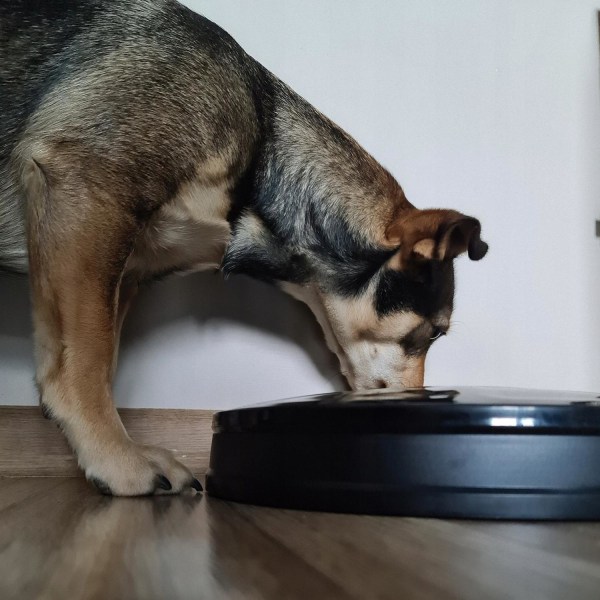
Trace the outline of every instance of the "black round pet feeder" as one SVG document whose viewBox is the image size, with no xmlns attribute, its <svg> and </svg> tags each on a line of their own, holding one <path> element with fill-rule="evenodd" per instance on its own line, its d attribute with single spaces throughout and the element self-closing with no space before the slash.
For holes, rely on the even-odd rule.
<svg viewBox="0 0 600 600">
<path fill-rule="evenodd" d="M 590 393 L 549 392 L 495 388 L 429 388 L 400 391 L 380 390 L 363 393 L 335 393 L 290 400 L 275 404 L 220 412 L 214 416 L 210 468 L 207 478 L 207 491 L 212 496 L 246 503 L 298 509 L 385 515 L 498 519 L 592 520 L 600 518 L 600 396 Z"/>
</svg>

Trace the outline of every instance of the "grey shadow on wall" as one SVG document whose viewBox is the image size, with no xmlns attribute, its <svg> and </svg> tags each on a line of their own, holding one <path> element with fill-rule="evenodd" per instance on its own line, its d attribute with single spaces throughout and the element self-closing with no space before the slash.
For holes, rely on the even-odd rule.
<svg viewBox="0 0 600 600">
<path fill-rule="evenodd" d="M 276 288 L 246 277 L 236 276 L 224 281 L 221 275 L 216 273 L 200 273 L 182 277 L 172 277 L 143 288 L 133 305 L 124 326 L 122 346 L 124 350 L 157 327 L 179 319 L 191 316 L 200 323 L 216 320 L 223 322 L 236 322 L 288 340 L 301 347 L 321 374 L 339 390 L 346 387 L 337 367 L 337 360 L 326 348 L 321 331 L 313 316 L 305 306 L 282 293 Z M 33 369 L 31 332 L 31 310 L 27 277 L 1 274 L 0 279 L 0 364 L 16 361 L 20 364 L 31 364 Z"/>
<path fill-rule="evenodd" d="M 8 274 L 2 273 L 0 276 L 0 336 L 11 337 L 28 340 L 31 336 L 31 313 L 29 295 L 29 286 L 27 276 Z M 2 357 L 2 349 L 0 346 L 0 361 Z"/>
<path fill-rule="evenodd" d="M 337 358 L 326 348 L 323 335 L 314 317 L 303 304 L 286 295 L 273 286 L 242 276 L 233 276 L 225 281 L 220 273 L 203 272 L 181 277 L 175 276 L 142 289 L 131 310 L 124 327 L 122 347 L 126 348 L 153 328 L 191 315 L 200 324 L 212 321 L 240 323 L 290 341 L 303 349 L 321 374 L 340 390 L 346 386 L 337 366 Z"/>
</svg>

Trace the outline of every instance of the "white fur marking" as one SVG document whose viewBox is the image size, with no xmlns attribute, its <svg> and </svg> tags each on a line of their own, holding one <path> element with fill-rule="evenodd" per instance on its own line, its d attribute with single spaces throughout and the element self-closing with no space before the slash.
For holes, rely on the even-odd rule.
<svg viewBox="0 0 600 600">
<path fill-rule="evenodd" d="M 183 189 L 174 200 L 163 206 L 149 222 L 139 237 L 134 250 L 127 264 L 127 271 L 146 275 L 174 270 L 189 272 L 218 267 L 230 237 L 230 226 L 226 219 L 230 204 L 226 185 L 214 186 L 205 186 L 196 181 Z"/>
</svg>

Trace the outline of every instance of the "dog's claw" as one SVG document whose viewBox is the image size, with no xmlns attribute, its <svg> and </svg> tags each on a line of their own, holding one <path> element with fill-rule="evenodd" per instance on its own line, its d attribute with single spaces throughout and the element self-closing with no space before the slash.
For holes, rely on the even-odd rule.
<svg viewBox="0 0 600 600">
<path fill-rule="evenodd" d="M 156 476 L 156 487 L 167 491 L 172 489 L 172 486 L 169 480 L 163 475 L 160 474 Z"/>
<path fill-rule="evenodd" d="M 45 419 L 52 420 L 53 416 L 52 417 L 52 412 L 46 404 L 42 401 L 41 403 L 40 401 L 40 406 L 42 415 Z"/>
<path fill-rule="evenodd" d="M 96 477 L 92 477 L 88 480 L 104 495 L 112 495 L 112 491 L 109 485 L 104 482 L 104 481 Z"/>
<path fill-rule="evenodd" d="M 192 488 L 199 492 L 203 491 L 203 488 L 201 484 L 198 479 L 194 478 L 192 480 L 190 484 Z"/>
</svg>

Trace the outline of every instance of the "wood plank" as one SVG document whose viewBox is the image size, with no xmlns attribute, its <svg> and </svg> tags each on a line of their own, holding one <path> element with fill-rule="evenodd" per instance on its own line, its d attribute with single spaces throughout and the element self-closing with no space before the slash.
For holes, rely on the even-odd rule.
<svg viewBox="0 0 600 600">
<path fill-rule="evenodd" d="M 50 489 L 60 484 L 61 479 L 57 478 L 0 478 L 0 514 L 5 510 L 13 506 L 22 506 L 31 498 L 35 498 L 41 494 L 45 494 Z"/>
<path fill-rule="evenodd" d="M 80 478 L 67 478 L 44 494 L 35 494 L 20 506 L 14 506 L 0 513 L 0 597 L 4 600 L 18 599 L 73 600 L 147 599 L 152 600 L 199 598 L 222 599 L 272 599 L 321 598 L 345 600 L 350 597 L 328 578 L 309 566 L 283 545 L 258 530 L 227 503 L 204 498 L 200 495 L 128 499 L 102 497 Z M 39 479 L 30 478 L 28 483 L 39 490 Z"/>
<path fill-rule="evenodd" d="M 231 503 L 191 493 L 175 497 L 133 498 L 106 498 L 80 478 L 29 478 L 25 479 L 0 479 L 0 597 L 4 600 L 38 598 L 49 600 L 68 598 L 88 600 L 189 598 L 291 600 L 311 598 L 344 599 L 489 599 L 597 599 L 600 586 L 600 546 L 598 542 L 600 524 L 528 523 L 496 523 L 340 515 L 271 509 Z"/>
<path fill-rule="evenodd" d="M 0 406 L 0 476 L 10 477 L 29 476 L 81 476 L 75 458 L 64 437 L 56 425 L 42 416 L 38 407 Z M 211 426 L 213 411 L 180 409 L 119 409 L 124 425 L 133 439 L 141 443 L 162 446 L 173 450 L 176 456 L 196 474 L 204 474 L 208 467 L 212 431 Z"/>
<path fill-rule="evenodd" d="M 537 523 L 500 522 L 496 523 L 481 521 L 469 523 L 469 529 L 494 538 L 493 539 L 530 548 L 532 552 L 550 552 L 560 556 L 561 560 L 593 562 L 597 565 L 600 564 L 600 523 L 580 522 L 557 522 L 543 526 Z"/>
<path fill-rule="evenodd" d="M 240 505 L 238 510 L 260 529 L 284 544 L 315 568 L 328 574 L 338 585 L 363 597 L 394 600 L 399 597 L 415 598 L 498 599 L 532 599 L 597 598 L 600 587 L 600 548 L 597 543 L 600 524 L 589 524 L 584 527 L 565 527 L 561 524 L 512 524 L 513 535 L 497 535 L 507 524 L 343 515 L 262 509 Z M 535 540 L 540 537 L 553 538 L 554 545 L 537 544 Z"/>
</svg>

